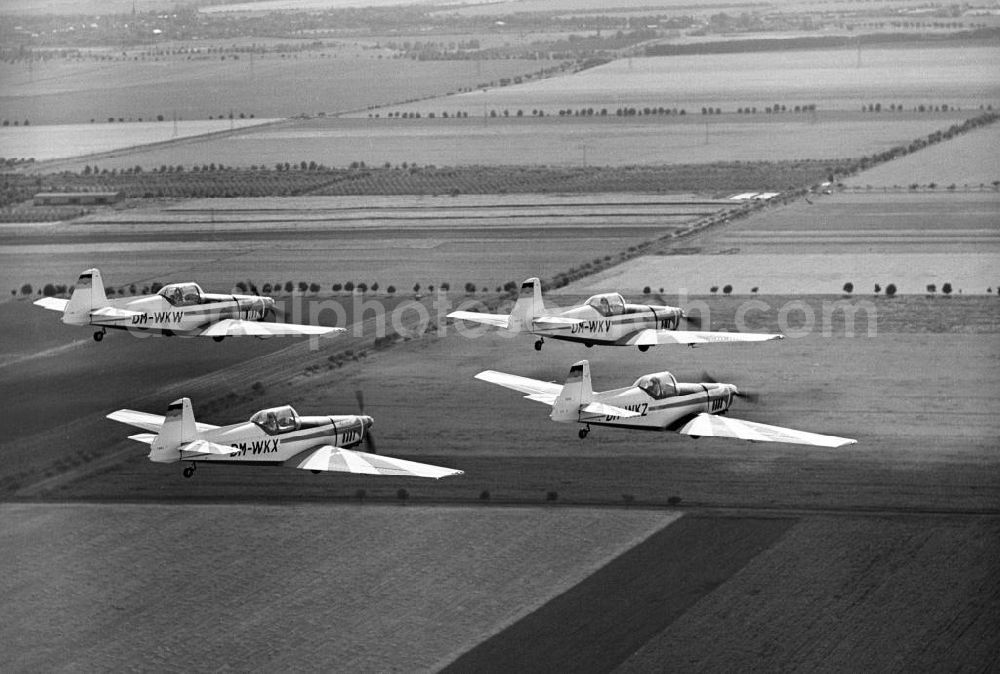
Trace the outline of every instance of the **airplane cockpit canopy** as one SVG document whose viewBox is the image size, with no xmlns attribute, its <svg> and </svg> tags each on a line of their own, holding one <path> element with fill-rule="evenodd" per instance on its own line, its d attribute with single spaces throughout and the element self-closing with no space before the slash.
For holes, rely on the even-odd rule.
<svg viewBox="0 0 1000 674">
<path fill-rule="evenodd" d="M 674 376 L 668 372 L 661 372 L 663 373 L 650 374 L 639 378 L 634 385 L 642 390 L 655 399 L 660 399 L 672 396 L 677 395 L 677 382 Z"/>
<path fill-rule="evenodd" d="M 275 433 L 287 432 L 298 429 L 300 424 L 298 415 L 290 405 L 283 406 L 262 410 L 254 414 L 250 420 L 267 432 L 272 434 Z"/>
<path fill-rule="evenodd" d="M 194 283 L 175 283 L 164 286 L 158 293 L 166 299 L 172 306 L 187 306 L 196 305 L 202 303 L 202 297 L 203 293 L 198 285 Z"/>
<path fill-rule="evenodd" d="M 586 304 L 594 308 L 603 316 L 621 315 L 625 313 L 625 303 L 623 297 L 618 293 L 607 293 L 593 296 L 586 301 Z"/>
</svg>

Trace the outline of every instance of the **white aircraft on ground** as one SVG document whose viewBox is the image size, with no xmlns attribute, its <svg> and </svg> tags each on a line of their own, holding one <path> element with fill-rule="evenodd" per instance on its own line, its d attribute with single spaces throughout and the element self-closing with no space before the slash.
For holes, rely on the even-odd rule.
<svg viewBox="0 0 1000 674">
<path fill-rule="evenodd" d="M 108 414 L 107 418 L 150 431 L 128 437 L 151 446 L 149 460 L 160 463 L 190 462 L 183 472 L 185 477 L 192 477 L 199 462 L 253 465 L 282 466 L 320 472 L 328 471 L 360 474 L 438 478 L 462 474 L 461 471 L 375 454 L 371 433 L 372 417 L 360 415 L 322 416 L 300 416 L 288 405 L 259 411 L 246 422 L 221 427 L 195 421 L 190 399 L 185 397 L 171 403 L 165 416 L 125 409 Z M 352 451 L 348 448 L 366 442 L 371 452 Z"/>
<path fill-rule="evenodd" d="M 588 348 L 594 345 L 635 346 L 644 352 L 654 345 L 672 344 L 694 345 L 723 342 L 753 342 L 784 338 L 779 334 L 724 332 L 677 330 L 680 320 L 686 318 L 683 309 L 677 307 L 635 304 L 627 303 L 619 293 L 606 293 L 593 296 L 582 305 L 550 312 L 546 311 L 541 294 L 541 284 L 538 278 L 529 278 L 522 283 L 519 296 L 510 315 L 491 314 L 468 311 L 456 311 L 449 313 L 446 317 L 484 324 L 516 333 L 529 333 L 539 337 L 534 346 L 536 350 L 541 350 L 545 338 L 584 343 Z"/>
<path fill-rule="evenodd" d="M 108 329 L 123 329 L 167 335 L 206 336 L 220 342 L 227 336 L 256 336 L 262 338 L 285 335 L 316 335 L 345 332 L 343 328 L 263 322 L 264 318 L 275 310 L 273 298 L 261 296 L 205 293 L 195 282 L 167 284 L 154 295 L 116 299 L 108 299 L 99 269 L 89 269 L 81 274 L 69 300 L 51 297 L 40 298 L 34 304 L 63 313 L 62 322 L 71 325 L 92 325 L 101 329 L 94 333 L 94 341 L 101 341 Z"/>
<path fill-rule="evenodd" d="M 557 422 L 586 424 L 578 433 L 581 440 L 587 436 L 591 425 L 675 432 L 695 437 L 713 436 L 763 442 L 777 442 L 836 447 L 856 443 L 853 439 L 824 435 L 719 416 L 725 414 L 736 397 L 749 397 L 734 385 L 714 382 L 696 383 L 680 383 L 667 371 L 642 376 L 630 386 L 603 392 L 593 392 L 591 384 L 589 361 L 583 360 L 573 364 L 564 385 L 489 370 L 477 373 L 476 378 L 524 393 L 528 399 L 552 406 L 550 418 Z"/>
</svg>

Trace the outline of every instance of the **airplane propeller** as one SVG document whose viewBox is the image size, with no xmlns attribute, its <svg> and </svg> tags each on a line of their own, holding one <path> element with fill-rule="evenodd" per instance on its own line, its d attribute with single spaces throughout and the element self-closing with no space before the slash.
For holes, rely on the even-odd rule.
<svg viewBox="0 0 1000 674">
<path fill-rule="evenodd" d="M 751 403 L 755 403 L 759 401 L 759 394 L 752 392 L 741 390 L 737 388 L 733 395 L 746 400 Z M 711 383 L 721 383 L 706 371 L 703 371 L 701 377 L 704 382 Z"/>
<path fill-rule="evenodd" d="M 686 314 L 686 312 L 682 315 L 682 319 L 692 326 L 698 328 L 702 328 L 702 317 L 700 313 L 692 316 Z"/>
<path fill-rule="evenodd" d="M 364 433 L 364 441 L 367 451 L 372 454 L 378 454 L 373 435 L 369 427 Z M 355 395 L 361 415 L 364 415 L 364 392 L 360 389 L 355 389 Z"/>
<path fill-rule="evenodd" d="M 681 319 L 687 322 L 691 326 L 695 328 L 701 328 L 702 324 L 702 317 L 700 313 L 698 313 L 693 316 L 689 316 L 682 310 Z M 657 293 L 654 296 L 661 305 L 668 306 L 671 305 L 661 294 Z"/>
</svg>

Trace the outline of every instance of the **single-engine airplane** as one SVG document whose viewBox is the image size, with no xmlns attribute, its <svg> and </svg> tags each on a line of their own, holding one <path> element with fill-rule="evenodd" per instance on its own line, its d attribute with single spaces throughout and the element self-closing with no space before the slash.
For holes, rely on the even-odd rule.
<svg viewBox="0 0 1000 674">
<path fill-rule="evenodd" d="M 857 440 L 802 431 L 748 421 L 722 417 L 737 397 L 751 397 L 733 385 L 711 381 L 702 383 L 679 383 L 669 371 L 643 375 L 630 386 L 602 392 L 592 391 L 589 362 L 584 360 L 573 364 L 564 385 L 489 370 L 477 373 L 476 378 L 524 393 L 528 399 L 552 406 L 550 417 L 553 421 L 585 424 L 578 434 L 581 439 L 586 437 L 592 425 L 674 432 L 694 437 L 715 436 L 762 442 L 778 442 L 833 447 L 853 444 Z"/>
<path fill-rule="evenodd" d="M 91 325 L 101 328 L 93 334 L 95 341 L 101 341 L 108 329 L 125 329 L 167 335 L 206 336 L 220 342 L 227 336 L 254 336 L 262 338 L 284 335 L 316 335 L 345 332 L 343 328 L 262 322 L 275 308 L 273 298 L 261 296 L 206 293 L 194 282 L 174 283 L 163 286 L 156 294 L 112 300 L 107 297 L 99 269 L 88 269 L 80 275 L 69 300 L 45 296 L 33 303 L 44 308 L 62 312 L 62 322 L 71 325 Z"/>
<path fill-rule="evenodd" d="M 546 312 L 541 294 L 541 284 L 538 278 L 529 278 L 522 283 L 519 296 L 510 315 L 492 314 L 468 311 L 456 311 L 449 313 L 446 317 L 489 325 L 515 333 L 523 332 L 539 336 L 534 345 L 536 350 L 541 350 L 545 337 L 563 341 L 581 342 L 588 347 L 595 345 L 636 346 L 644 352 L 654 345 L 674 344 L 694 345 L 723 342 L 753 342 L 784 338 L 779 334 L 678 330 L 680 321 L 687 318 L 682 308 L 627 303 L 619 293 L 606 293 L 592 296 L 584 304 L 552 312 Z"/>
<path fill-rule="evenodd" d="M 254 414 L 249 421 L 221 427 L 195 421 L 190 399 L 185 397 L 171 403 L 165 416 L 124 409 L 107 414 L 107 418 L 143 429 L 150 432 L 128 436 L 134 440 L 150 445 L 149 460 L 160 463 L 190 462 L 183 470 L 183 476 L 191 478 L 199 462 L 251 465 L 285 466 L 319 473 L 326 471 L 376 475 L 438 478 L 462 474 L 462 471 L 375 454 L 371 430 L 373 418 L 365 415 L 301 416 L 289 405 L 262 410 Z M 370 452 L 349 450 L 363 441 Z"/>
</svg>

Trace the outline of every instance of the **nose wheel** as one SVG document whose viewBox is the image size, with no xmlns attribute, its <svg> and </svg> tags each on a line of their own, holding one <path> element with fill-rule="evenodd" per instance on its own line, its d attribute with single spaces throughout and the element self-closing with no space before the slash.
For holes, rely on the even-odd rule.
<svg viewBox="0 0 1000 674">
<path fill-rule="evenodd" d="M 649 345 L 641 345 L 637 347 L 640 352 L 646 352 L 650 349 Z"/>
<path fill-rule="evenodd" d="M 189 466 L 185 467 L 183 471 L 183 476 L 186 478 L 191 478 L 194 474 L 196 470 L 196 464 L 192 462 Z"/>
<path fill-rule="evenodd" d="M 96 342 L 98 342 L 102 341 L 106 333 L 106 328 L 101 330 L 94 333 L 93 338 Z"/>
<path fill-rule="evenodd" d="M 543 340 L 544 339 L 540 338 L 534 343 L 534 347 L 536 351 L 541 351 L 543 344 Z"/>
<path fill-rule="evenodd" d="M 586 438 L 590 431 L 590 429 L 589 425 L 585 428 L 583 428 L 578 431 L 578 437 L 582 440 Z"/>
</svg>

